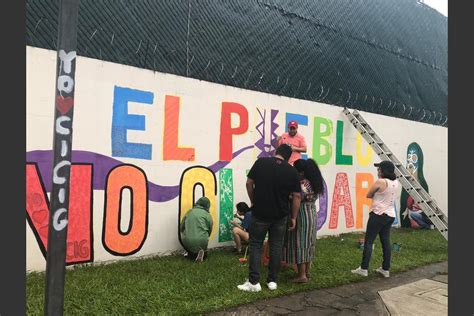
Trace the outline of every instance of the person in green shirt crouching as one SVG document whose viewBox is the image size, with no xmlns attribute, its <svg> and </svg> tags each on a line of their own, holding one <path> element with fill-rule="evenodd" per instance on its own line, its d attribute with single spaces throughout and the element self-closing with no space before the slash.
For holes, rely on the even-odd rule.
<svg viewBox="0 0 474 316">
<path fill-rule="evenodd" d="M 186 258 L 198 262 L 202 262 L 207 256 L 207 248 L 213 225 L 213 221 L 209 212 L 210 204 L 210 200 L 206 197 L 200 197 L 193 208 L 188 211 L 182 220 L 180 226 L 181 238 L 182 244 L 187 253 Z"/>
</svg>

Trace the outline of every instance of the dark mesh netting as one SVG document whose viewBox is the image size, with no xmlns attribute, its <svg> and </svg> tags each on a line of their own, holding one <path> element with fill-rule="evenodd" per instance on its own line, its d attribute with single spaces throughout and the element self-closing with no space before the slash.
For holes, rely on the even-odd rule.
<svg viewBox="0 0 474 316">
<path fill-rule="evenodd" d="M 447 86 L 447 18 L 431 8 L 414 0 L 294 0 L 290 1 L 276 0 L 186 0 L 176 1 L 138 0 L 81 0 L 78 24 L 78 55 L 269 93 L 341 106 L 443 126 L 448 125 Z M 56 50 L 57 32 L 58 0 L 27 0 L 27 43 L 32 46 Z"/>
</svg>

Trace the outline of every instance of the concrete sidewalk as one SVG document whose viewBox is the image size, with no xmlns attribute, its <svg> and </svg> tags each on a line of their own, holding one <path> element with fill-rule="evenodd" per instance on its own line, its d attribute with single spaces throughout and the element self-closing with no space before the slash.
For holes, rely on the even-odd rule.
<svg viewBox="0 0 474 316">
<path fill-rule="evenodd" d="M 377 278 L 362 282 L 349 284 L 333 288 L 309 291 L 276 298 L 268 299 L 210 314 L 211 315 L 270 315 L 281 314 L 304 315 L 410 315 L 426 315 L 424 305 L 429 310 L 436 308 L 439 315 L 447 315 L 447 301 L 448 261 L 425 266 L 408 271 L 394 274 L 389 278 Z M 405 296 L 404 304 L 400 304 L 399 298 Z M 404 309 L 404 306 L 411 307 L 411 310 Z"/>
</svg>

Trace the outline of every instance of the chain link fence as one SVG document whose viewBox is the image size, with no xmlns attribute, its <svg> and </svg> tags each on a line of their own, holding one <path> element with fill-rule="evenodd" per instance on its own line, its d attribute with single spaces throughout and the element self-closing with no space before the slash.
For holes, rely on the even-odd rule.
<svg viewBox="0 0 474 316">
<path fill-rule="evenodd" d="M 447 84 L 447 18 L 428 6 L 414 0 L 294 0 L 290 1 L 278 0 L 185 0 L 177 1 L 135 0 L 81 0 L 78 24 L 78 55 L 257 91 L 330 104 L 448 127 Z M 27 0 L 26 18 L 27 22 L 26 40 L 28 45 L 56 50 L 58 5 L 58 0 Z"/>
</svg>

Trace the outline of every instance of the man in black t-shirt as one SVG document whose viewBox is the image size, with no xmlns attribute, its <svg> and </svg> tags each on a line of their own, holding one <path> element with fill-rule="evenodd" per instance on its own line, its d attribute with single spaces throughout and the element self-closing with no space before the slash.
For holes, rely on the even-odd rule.
<svg viewBox="0 0 474 316">
<path fill-rule="evenodd" d="M 292 152 L 291 147 L 283 143 L 277 149 L 274 157 L 260 158 L 253 165 L 247 176 L 247 191 L 253 210 L 249 233 L 249 280 L 238 286 L 239 290 L 257 292 L 262 289 L 259 282 L 262 251 L 263 242 L 268 231 L 268 240 L 270 257 L 267 285 L 270 290 L 276 290 L 284 237 L 289 217 L 291 215 L 290 231 L 296 227 L 296 219 L 301 201 L 299 176 L 296 170 L 288 162 Z"/>
</svg>

